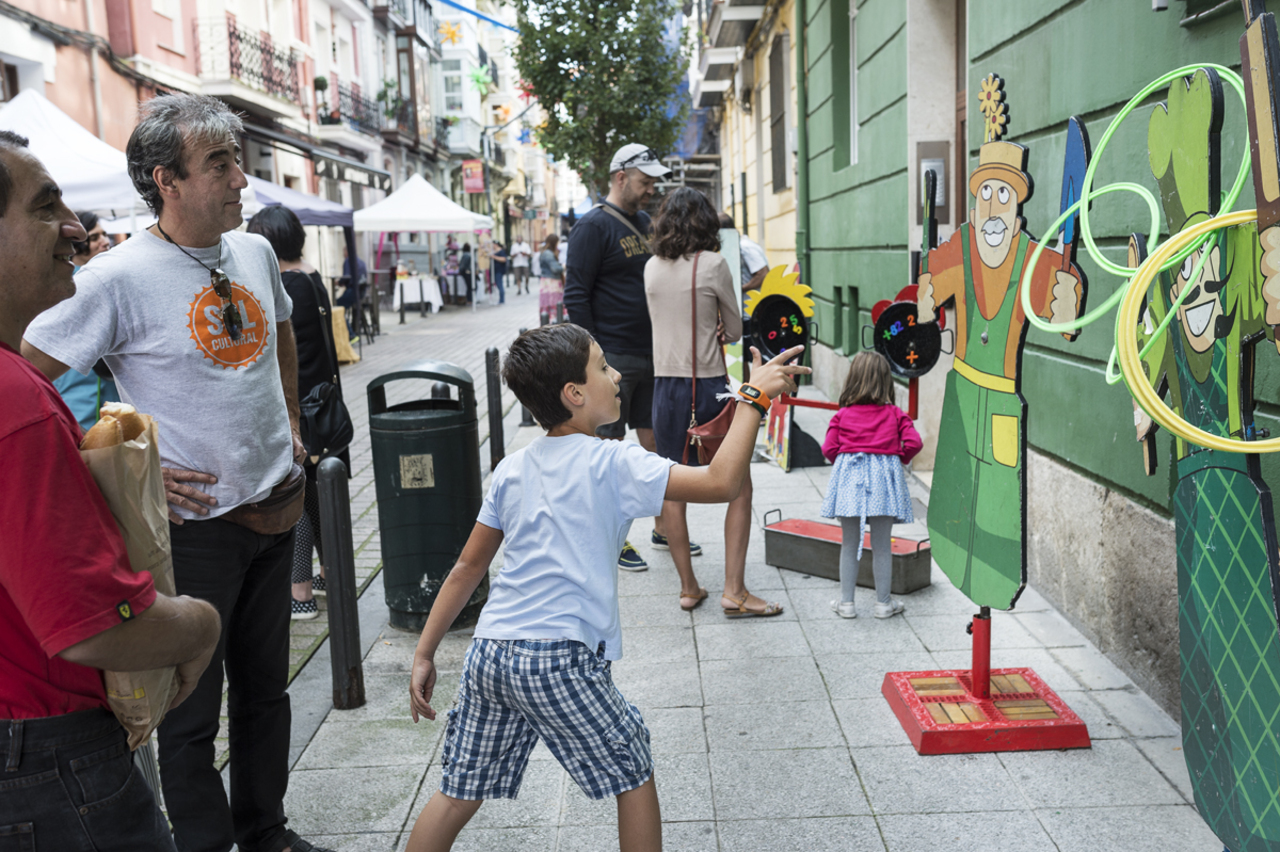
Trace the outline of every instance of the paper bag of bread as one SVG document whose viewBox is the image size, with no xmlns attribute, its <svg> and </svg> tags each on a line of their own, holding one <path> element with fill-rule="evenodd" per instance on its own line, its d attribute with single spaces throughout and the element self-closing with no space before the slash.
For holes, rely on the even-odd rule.
<svg viewBox="0 0 1280 852">
<path fill-rule="evenodd" d="M 80 446 L 81 454 L 103 495 L 121 531 L 133 572 L 150 571 L 157 592 L 172 596 L 175 592 L 169 532 L 168 509 L 158 447 L 157 428 L 152 418 L 121 402 L 102 406 L 100 419 L 87 433 Z M 104 683 L 110 707 L 127 731 L 131 750 L 145 743 L 161 721 L 178 688 L 174 666 L 161 669 L 133 672 L 104 671 Z"/>
</svg>

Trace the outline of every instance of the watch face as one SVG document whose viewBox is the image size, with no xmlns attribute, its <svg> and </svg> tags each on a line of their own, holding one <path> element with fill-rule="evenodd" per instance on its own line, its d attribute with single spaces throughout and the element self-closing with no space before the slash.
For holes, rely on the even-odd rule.
<svg viewBox="0 0 1280 852">
<path fill-rule="evenodd" d="M 882 311 L 874 326 L 874 348 L 888 359 L 893 374 L 909 378 L 918 377 L 928 372 L 936 363 L 941 351 L 941 333 L 937 322 L 922 323 L 917 321 L 917 303 L 903 301 L 891 304 Z"/>
<path fill-rule="evenodd" d="M 787 349 L 799 345 L 807 345 L 809 334 L 809 322 L 798 305 L 792 299 L 779 295 L 770 295 L 762 299 L 755 307 L 750 319 L 750 330 L 753 344 L 761 351 L 763 359 L 769 360 Z"/>
</svg>

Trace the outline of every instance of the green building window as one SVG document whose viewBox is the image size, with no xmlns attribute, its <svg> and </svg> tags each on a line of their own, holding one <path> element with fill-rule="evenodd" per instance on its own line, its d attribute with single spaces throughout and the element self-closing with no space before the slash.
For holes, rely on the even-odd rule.
<svg viewBox="0 0 1280 852">
<path fill-rule="evenodd" d="M 855 0 L 829 0 L 831 33 L 833 37 L 831 49 L 832 97 L 832 111 L 834 130 L 834 168 L 838 170 L 856 164 L 858 160 L 857 59 L 856 19 L 858 12 Z"/>
</svg>

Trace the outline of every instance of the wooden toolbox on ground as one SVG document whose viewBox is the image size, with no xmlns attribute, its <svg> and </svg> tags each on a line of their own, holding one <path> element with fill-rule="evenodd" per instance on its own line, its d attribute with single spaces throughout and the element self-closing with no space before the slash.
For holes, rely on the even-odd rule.
<svg viewBox="0 0 1280 852">
<path fill-rule="evenodd" d="M 839 581 L 839 559 L 842 540 L 842 528 L 836 524 L 800 519 L 781 520 L 781 510 L 773 509 L 765 514 L 765 560 L 768 565 Z M 908 594 L 931 584 L 931 552 L 928 540 L 894 536 L 891 540 L 893 558 L 891 594 Z M 859 566 L 857 585 L 874 589 L 869 531 L 864 538 L 864 547 Z M 778 518 L 770 524 L 770 517 L 776 514 Z"/>
</svg>

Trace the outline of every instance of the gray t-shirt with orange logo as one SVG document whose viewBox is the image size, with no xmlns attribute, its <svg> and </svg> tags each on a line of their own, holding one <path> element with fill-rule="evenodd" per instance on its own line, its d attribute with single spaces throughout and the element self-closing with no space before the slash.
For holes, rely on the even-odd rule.
<svg viewBox="0 0 1280 852">
<path fill-rule="evenodd" d="M 292 304 L 282 285 L 278 264 L 270 245 L 262 237 L 234 231 L 222 235 L 221 266 L 233 283 L 232 292 L 244 323 L 240 339 L 233 342 L 221 319 L 222 301 L 212 289 L 209 272 L 173 245 L 144 230 L 111 251 L 97 256 L 76 275 L 77 294 L 38 316 L 23 335 L 30 344 L 85 375 L 101 357 L 113 373 L 122 399 L 157 420 L 162 465 L 214 474 L 219 481 L 213 486 L 190 483 L 218 498 L 206 518 L 217 516 L 243 503 L 259 500 L 289 473 L 292 461 L 292 442 L 277 357 L 277 322 L 290 319 Z M 219 246 L 187 250 L 208 267 L 219 265 Z M 199 519 L 193 512 L 175 509 L 181 517 Z"/>
</svg>

